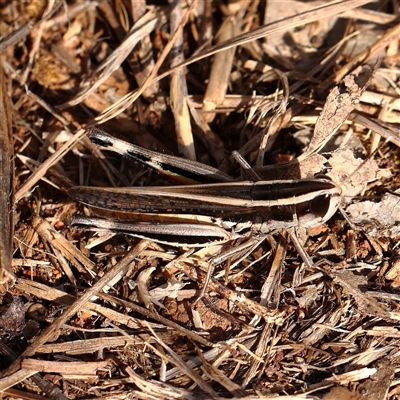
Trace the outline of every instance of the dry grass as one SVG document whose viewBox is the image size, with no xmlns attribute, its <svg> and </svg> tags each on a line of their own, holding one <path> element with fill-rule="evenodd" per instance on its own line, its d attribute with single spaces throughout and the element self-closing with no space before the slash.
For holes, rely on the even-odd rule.
<svg viewBox="0 0 400 400">
<path fill-rule="evenodd" d="M 73 2 L 1 2 L 0 15 L 2 86 L 0 114 L 0 205 L 4 211 L 0 223 L 0 370 L 0 391 L 4 398 L 54 399 L 127 398 L 152 399 L 208 399 L 212 398 L 380 400 L 400 398 L 398 371 L 400 353 L 399 270 L 400 207 L 399 196 L 400 123 L 399 76 L 399 2 L 348 0 L 329 2 L 270 2 L 248 1 L 226 2 L 185 1 L 157 7 L 142 1 L 79 1 Z M 111 186 L 153 186 L 169 184 L 163 178 L 111 153 L 102 152 L 85 137 L 85 129 L 96 124 L 122 138 L 144 147 L 202 161 L 236 178 L 250 179 L 229 156 L 236 149 L 263 179 L 300 179 L 324 172 L 342 188 L 344 212 L 318 228 L 275 232 L 261 242 L 257 238 L 193 250 L 120 235 L 97 235 L 70 227 L 70 216 L 89 212 L 85 207 L 70 200 L 64 190 L 72 185 Z M 202 299 L 197 301 L 211 265 L 216 267 Z M 10 159 L 15 162 L 14 193 L 10 195 Z"/>
</svg>

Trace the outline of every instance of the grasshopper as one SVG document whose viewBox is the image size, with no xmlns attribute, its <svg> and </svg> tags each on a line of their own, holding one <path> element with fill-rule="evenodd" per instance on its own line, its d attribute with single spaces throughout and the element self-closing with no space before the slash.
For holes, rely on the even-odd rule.
<svg viewBox="0 0 400 400">
<path fill-rule="evenodd" d="M 147 150 L 116 138 L 95 127 L 89 131 L 88 136 L 91 141 L 108 150 L 114 151 L 139 163 L 153 168 L 162 173 L 191 184 L 178 186 L 154 187 L 106 188 L 77 186 L 69 189 L 68 193 L 70 197 L 88 206 L 97 214 L 102 216 L 107 215 L 108 219 L 73 217 L 72 224 L 86 229 L 98 231 L 104 230 L 123 233 L 177 246 L 201 247 L 212 244 L 228 242 L 246 236 L 264 237 L 276 231 L 298 227 L 309 228 L 319 226 L 331 218 L 338 209 L 341 199 L 341 188 L 327 178 L 291 180 L 260 181 L 256 182 L 248 181 L 234 182 L 232 178 L 218 170 L 204 164 Z M 111 220 L 110 213 L 116 213 Z M 202 181 L 207 183 L 195 184 Z"/>
</svg>

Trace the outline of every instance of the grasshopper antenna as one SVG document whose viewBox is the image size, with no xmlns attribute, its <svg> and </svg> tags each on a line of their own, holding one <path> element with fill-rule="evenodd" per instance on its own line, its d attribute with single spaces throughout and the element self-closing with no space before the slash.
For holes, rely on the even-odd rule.
<svg viewBox="0 0 400 400">
<path fill-rule="evenodd" d="M 242 168 L 251 178 L 254 181 L 260 181 L 261 179 L 259 176 L 238 151 L 234 150 L 231 155 L 234 159 Z"/>
</svg>

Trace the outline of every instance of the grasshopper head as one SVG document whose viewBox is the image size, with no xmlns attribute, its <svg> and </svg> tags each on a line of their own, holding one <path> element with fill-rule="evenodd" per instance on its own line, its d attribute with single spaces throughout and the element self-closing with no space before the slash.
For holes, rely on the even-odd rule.
<svg viewBox="0 0 400 400">
<path fill-rule="evenodd" d="M 299 226 L 310 228 L 316 227 L 327 221 L 336 213 L 341 201 L 341 191 L 339 187 L 333 184 L 332 183 L 332 188 L 324 191 L 318 194 L 313 198 L 308 201 L 307 208 L 298 213 L 298 218 Z"/>
</svg>

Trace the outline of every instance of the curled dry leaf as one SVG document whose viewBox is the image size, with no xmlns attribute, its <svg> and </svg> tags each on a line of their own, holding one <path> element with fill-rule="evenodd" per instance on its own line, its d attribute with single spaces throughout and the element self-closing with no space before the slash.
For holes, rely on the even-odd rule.
<svg viewBox="0 0 400 400">
<path fill-rule="evenodd" d="M 152 274 L 156 270 L 153 266 L 140 272 L 139 276 L 136 282 L 137 284 L 137 289 L 139 297 L 144 304 L 147 309 L 153 304 L 157 305 L 163 309 L 165 309 L 164 305 L 161 303 L 154 297 L 149 293 L 148 287 L 148 283 Z"/>
<path fill-rule="evenodd" d="M 149 291 L 151 298 L 158 300 L 162 299 L 166 297 L 173 298 L 180 298 L 183 287 L 187 284 L 177 281 L 177 280 L 173 278 L 173 279 L 167 282 L 167 284 L 162 285 Z"/>
<path fill-rule="evenodd" d="M 389 178 L 391 174 L 389 171 L 379 168 L 377 162 L 373 160 L 363 160 L 355 157 L 352 151 L 348 149 L 341 149 L 334 153 L 329 160 L 332 169 L 328 175 L 331 179 L 341 187 L 343 196 L 346 200 L 346 202 L 350 202 L 351 198 L 358 195 L 365 189 L 367 184 L 378 179 L 382 179 Z"/>
<path fill-rule="evenodd" d="M 350 205 L 346 210 L 351 220 L 356 224 L 363 224 L 365 229 L 371 236 L 378 237 L 383 236 L 395 239 L 400 237 L 400 197 L 389 193 L 383 197 L 381 201 L 377 203 L 370 201 L 365 201 Z"/>
<path fill-rule="evenodd" d="M 362 94 L 364 92 L 373 73 L 372 69 L 368 65 L 361 67 L 359 77 L 351 74 L 345 77 L 343 81 L 343 87 L 339 89 L 339 86 L 334 87 L 329 94 L 322 111 L 316 123 L 313 136 L 306 152 L 298 159 L 303 160 L 312 154 L 321 150 L 328 142 L 346 120 L 349 115 L 354 109 Z"/>
</svg>

